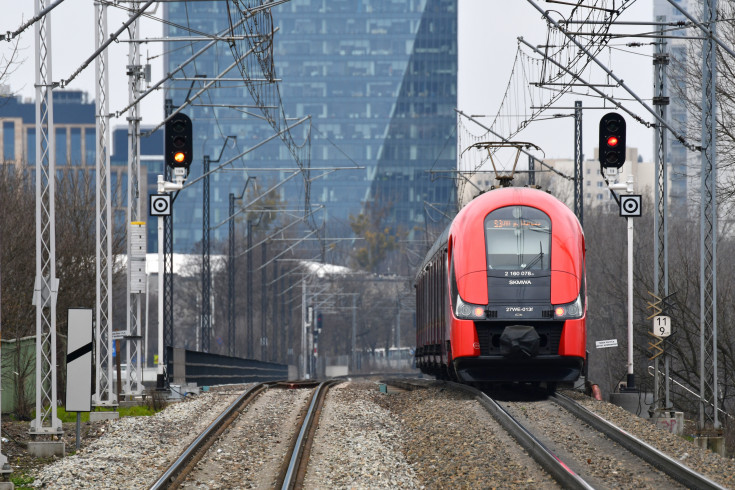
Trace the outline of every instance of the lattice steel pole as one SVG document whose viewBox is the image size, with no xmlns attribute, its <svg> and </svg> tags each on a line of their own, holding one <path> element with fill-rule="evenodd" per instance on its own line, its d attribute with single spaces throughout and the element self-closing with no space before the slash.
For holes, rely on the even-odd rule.
<svg viewBox="0 0 735 490">
<path fill-rule="evenodd" d="M 145 274 L 145 254 L 142 260 L 134 257 L 131 236 L 132 227 L 141 222 L 140 187 L 140 149 L 139 144 L 140 126 L 139 103 L 131 106 L 127 119 L 128 123 L 128 201 L 127 212 L 129 225 L 127 240 L 127 307 L 127 378 L 125 384 L 125 395 L 135 395 L 143 392 L 140 342 L 141 338 L 141 311 L 142 295 L 146 291 L 132 278 L 142 270 Z M 139 93 L 139 83 L 144 74 L 140 62 L 139 42 L 129 42 L 129 49 L 127 71 L 129 86 L 129 101 L 133 104 Z M 130 26 L 130 38 L 139 39 L 139 23 L 136 19 Z M 139 7 L 139 2 L 132 2 L 130 17 L 134 16 Z"/>
<path fill-rule="evenodd" d="M 579 220 L 580 224 L 583 224 L 583 214 L 584 190 L 583 185 L 584 181 L 583 168 L 582 128 L 582 101 L 575 101 L 574 119 L 575 123 L 575 132 L 574 153 L 575 157 L 574 184 L 574 211 Z"/>
<path fill-rule="evenodd" d="M 8 463 L 8 459 L 6 455 L 2 451 L 2 437 L 0 437 L 0 474 L 9 473 L 13 471 Z M 0 406 L 2 406 L 1 400 L 2 388 L 2 380 L 0 375 Z M 2 250 L 2 229 L 0 229 L 0 250 Z M 2 286 L 1 288 L 2 281 L 0 277 L 0 304 L 2 304 L 1 294 Z M 0 332 L 2 327 L 2 323 L 1 312 L 0 315 Z M 2 265 L 0 263 L 0 276 L 1 276 Z M 2 359 L 0 355 L 0 365 L 2 365 Z M 0 430 L 0 433 L 5 431 Z M 0 419 L 1 417 L 1 410 L 0 412 Z M 0 429 L 2 427 L 0 422 Z M 1 339 L 1 333 L 0 336 Z"/>
<path fill-rule="evenodd" d="M 96 322 L 95 326 L 96 350 L 95 363 L 96 369 L 95 392 L 93 400 L 95 406 L 116 406 L 118 402 L 113 386 L 112 329 L 112 266 L 113 262 L 112 247 L 112 230 L 110 164 L 109 144 L 110 140 L 109 123 L 109 110 L 108 51 L 104 50 L 95 60 L 95 79 L 97 83 L 95 92 L 96 154 L 96 162 L 95 166 L 96 184 L 95 204 L 96 208 Z M 108 38 L 107 23 L 107 5 L 95 1 L 95 42 L 97 49 Z"/>
<path fill-rule="evenodd" d="M 202 287 L 201 324 L 202 352 L 206 353 L 210 351 L 211 322 L 211 268 L 210 243 L 210 179 L 208 174 L 210 166 L 210 158 L 208 155 L 203 157 L 203 193 L 202 246 L 202 275 L 201 273 Z"/>
<path fill-rule="evenodd" d="M 247 226 L 247 294 L 247 334 L 246 338 L 247 346 L 247 358 L 252 359 L 254 354 L 253 353 L 253 277 L 252 239 L 253 223 L 251 219 L 247 219 Z"/>
<path fill-rule="evenodd" d="M 232 217 L 234 214 L 234 205 L 235 197 L 233 193 L 229 193 L 229 215 L 230 219 L 228 223 L 228 241 L 229 245 L 228 256 L 228 352 L 230 356 L 235 356 L 235 295 L 234 291 L 235 273 L 235 258 L 234 254 L 235 244 L 235 221 Z"/>
<path fill-rule="evenodd" d="M 717 73 L 716 58 L 716 45 L 713 37 L 716 33 L 717 0 L 704 0 L 703 5 L 703 24 L 709 27 L 710 36 L 703 41 L 702 66 L 702 148 L 701 191 L 700 294 L 700 392 L 699 429 L 703 430 L 711 424 L 714 429 L 720 429 L 718 416 L 717 369 L 717 299 L 716 276 L 717 205 L 716 194 L 716 82 Z"/>
<path fill-rule="evenodd" d="M 283 341 L 283 336 L 282 332 L 283 324 L 281 318 L 279 317 L 278 300 L 278 283 L 279 273 L 278 260 L 273 260 L 273 275 L 274 279 L 271 284 L 271 294 L 272 320 L 273 318 L 271 331 L 273 340 L 272 344 L 273 346 L 270 351 L 271 359 L 274 362 L 280 362 L 280 346 Z"/>
<path fill-rule="evenodd" d="M 260 334 L 261 338 L 260 345 L 261 343 L 261 348 L 260 361 L 267 361 L 267 345 L 268 341 L 266 316 L 267 308 L 267 296 L 266 292 L 267 276 L 267 267 L 262 267 L 260 277 L 261 275 L 261 330 Z M 261 264 L 264 265 L 267 261 L 267 253 L 266 242 L 263 242 L 261 246 Z"/>
<path fill-rule="evenodd" d="M 657 123 L 655 134 L 656 168 L 656 186 L 655 191 L 656 213 L 654 213 L 654 228 L 656 235 L 654 242 L 654 294 L 659 297 L 668 297 L 668 197 L 667 156 L 667 131 L 663 124 Z M 660 119 L 666 120 L 669 99 L 666 95 L 667 90 L 666 69 L 669 62 L 664 33 L 665 16 L 660 16 L 656 19 L 659 24 L 659 37 L 656 43 L 653 63 L 655 92 L 653 102 Z M 654 409 L 658 411 L 670 409 L 668 394 L 668 374 L 663 378 L 665 382 L 661 383 L 660 369 L 660 359 L 666 357 L 665 351 L 661 356 L 657 356 L 654 360 Z"/>
<path fill-rule="evenodd" d="M 168 347 L 173 347 L 174 343 L 173 322 L 173 293 L 174 287 L 173 264 L 173 215 L 164 217 L 164 285 L 162 294 L 164 298 L 164 347 L 163 351 L 164 359 L 163 361 L 167 371 L 164 382 L 166 388 L 169 384 L 169 377 L 168 366 L 169 357 L 168 352 Z M 171 99 L 166 99 L 164 110 L 167 117 L 173 112 L 173 104 Z M 165 181 L 171 181 L 173 177 L 170 165 L 164 165 L 164 171 Z"/>
<path fill-rule="evenodd" d="M 53 122 L 53 101 L 51 64 L 51 28 L 50 15 L 45 15 L 35 25 L 35 35 L 36 139 L 36 272 L 33 298 L 36 309 L 36 415 L 30 426 L 30 434 L 58 435 L 62 432 L 61 422 L 57 417 L 56 301 L 58 290 L 58 280 L 56 276 L 55 237 L 55 137 Z M 44 0 L 39 0 L 35 5 L 35 15 L 46 7 Z"/>
</svg>

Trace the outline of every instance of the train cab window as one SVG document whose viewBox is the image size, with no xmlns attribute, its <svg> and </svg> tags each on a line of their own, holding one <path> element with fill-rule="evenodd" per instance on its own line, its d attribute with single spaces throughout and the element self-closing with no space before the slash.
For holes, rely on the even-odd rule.
<svg viewBox="0 0 735 490">
<path fill-rule="evenodd" d="M 487 215 L 484 222 L 488 270 L 518 270 L 541 271 L 550 269 L 551 220 L 543 211 L 527 206 L 508 206 L 496 210 Z"/>
</svg>

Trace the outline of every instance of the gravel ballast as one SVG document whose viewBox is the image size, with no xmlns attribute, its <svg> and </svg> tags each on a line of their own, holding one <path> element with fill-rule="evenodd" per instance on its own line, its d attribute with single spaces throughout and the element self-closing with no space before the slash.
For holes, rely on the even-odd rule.
<svg viewBox="0 0 735 490">
<path fill-rule="evenodd" d="M 376 383 L 364 382 L 344 382 L 329 392 L 312 448 L 312 458 L 306 476 L 306 488 L 558 488 L 557 484 L 506 434 L 472 397 L 439 387 L 381 394 Z M 172 405 L 154 417 L 127 418 L 103 423 L 104 434 L 74 455 L 66 457 L 35 471 L 35 488 L 148 488 L 196 435 L 234 400 L 238 392 L 231 388 L 224 392 L 207 392 Z M 653 446 L 665 449 L 671 456 L 684 461 L 695 470 L 730 488 L 735 487 L 735 462 L 700 449 L 693 443 L 659 429 L 613 405 L 576 394 L 575 398 L 588 408 Z M 254 437 L 264 439 L 258 451 L 269 451 L 268 439 L 281 441 L 286 438 L 270 423 L 263 422 Z M 196 482 L 195 488 L 222 488 L 223 480 L 207 477 Z M 271 409 L 266 402 L 258 414 L 281 413 L 276 404 L 285 405 L 282 398 L 273 395 Z M 241 488 L 264 483 L 252 473 Z"/>
</svg>

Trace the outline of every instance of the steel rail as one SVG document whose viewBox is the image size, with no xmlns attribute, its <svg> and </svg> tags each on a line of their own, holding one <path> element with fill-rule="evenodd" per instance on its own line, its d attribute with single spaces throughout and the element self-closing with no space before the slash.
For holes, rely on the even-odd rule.
<svg viewBox="0 0 735 490">
<path fill-rule="evenodd" d="M 308 462 L 308 458 L 303 457 L 307 455 L 313 440 L 313 434 L 315 431 L 319 413 L 327 392 L 331 386 L 337 383 L 336 381 L 326 381 L 319 384 L 313 395 L 306 415 L 293 447 L 289 463 L 280 486 L 281 490 L 287 490 L 300 487 L 299 482 L 303 480 Z"/>
<path fill-rule="evenodd" d="M 205 454 L 207 450 L 216 439 L 236 418 L 244 406 L 251 402 L 256 396 L 269 387 L 274 386 L 277 382 L 264 382 L 253 386 L 242 394 L 209 425 L 190 445 L 168 469 L 149 489 L 153 490 L 173 488 L 178 487 L 196 462 Z"/>
<path fill-rule="evenodd" d="M 670 457 L 585 408 L 571 399 L 557 392 L 551 399 L 579 419 L 586 423 L 629 451 L 660 470 L 689 488 L 723 490 L 727 488 L 720 485 Z"/>
<path fill-rule="evenodd" d="M 478 389 L 467 385 L 446 381 L 441 383 L 453 389 L 467 393 L 475 397 L 499 424 L 527 451 L 529 455 L 565 489 L 582 489 L 589 490 L 594 488 L 577 474 L 557 456 L 541 442 L 494 400 Z M 410 380 L 406 381 L 392 379 L 385 382 L 405 389 L 426 388 L 435 384 L 434 382 L 421 380 Z"/>
<path fill-rule="evenodd" d="M 473 387 L 452 382 L 446 382 L 452 388 L 470 393 L 485 407 L 496 420 L 530 455 L 542 467 L 565 489 L 592 489 L 593 487 L 577 474 L 557 456 L 522 425 L 494 400 L 478 389 Z"/>
</svg>

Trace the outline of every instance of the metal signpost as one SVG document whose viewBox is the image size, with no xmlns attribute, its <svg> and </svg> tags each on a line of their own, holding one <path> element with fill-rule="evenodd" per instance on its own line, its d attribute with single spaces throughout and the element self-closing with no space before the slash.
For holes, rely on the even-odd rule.
<svg viewBox="0 0 735 490">
<path fill-rule="evenodd" d="M 67 371 L 66 395 L 65 408 L 67 412 L 77 412 L 76 435 L 76 450 L 80 449 L 80 438 L 81 412 L 91 412 L 92 395 L 91 390 L 92 381 L 93 309 L 68 309 L 68 341 L 66 361 Z"/>
</svg>

